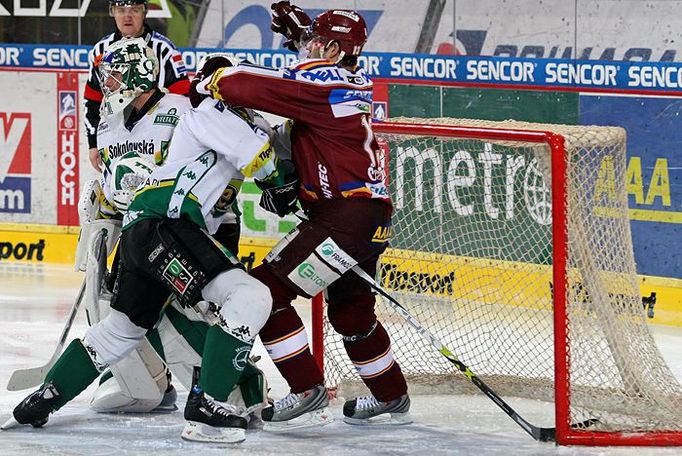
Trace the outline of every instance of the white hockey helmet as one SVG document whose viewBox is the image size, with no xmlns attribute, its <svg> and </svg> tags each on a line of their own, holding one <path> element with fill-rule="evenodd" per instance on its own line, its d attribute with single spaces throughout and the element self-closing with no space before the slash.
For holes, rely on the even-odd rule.
<svg viewBox="0 0 682 456">
<path fill-rule="evenodd" d="M 118 159 L 115 164 L 111 174 L 108 178 L 108 184 L 112 199 L 117 209 L 123 213 L 127 210 L 134 196 L 137 189 L 154 170 L 156 166 L 152 161 L 136 152 L 128 152 Z"/>
<path fill-rule="evenodd" d="M 124 38 L 110 45 L 101 56 L 96 60 L 97 74 L 104 97 L 101 107 L 101 114 L 106 117 L 121 112 L 139 95 L 157 86 L 157 79 L 159 71 L 159 65 L 158 60 L 143 38 Z"/>
</svg>

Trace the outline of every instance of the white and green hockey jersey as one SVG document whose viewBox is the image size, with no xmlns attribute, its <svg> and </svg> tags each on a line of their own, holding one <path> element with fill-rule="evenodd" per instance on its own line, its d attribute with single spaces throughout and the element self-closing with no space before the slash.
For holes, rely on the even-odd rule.
<svg viewBox="0 0 682 456">
<path fill-rule="evenodd" d="M 142 218 L 186 218 L 213 234 L 231 213 L 230 208 L 235 200 L 245 177 L 253 177 L 264 181 L 276 172 L 275 154 L 270 142 L 268 133 L 254 123 L 247 110 L 232 107 L 212 99 L 205 99 L 196 109 L 192 109 L 184 115 L 176 128 L 164 165 L 154 170 L 137 192 L 123 220 L 124 231 Z"/>
<path fill-rule="evenodd" d="M 175 94 L 165 94 L 158 102 L 133 125 L 126 125 L 122 117 L 108 120 L 104 117 L 97 129 L 97 147 L 104 166 L 101 179 L 104 196 L 113 208 L 113 201 L 109 182 L 118 160 L 127 153 L 133 151 L 147 158 L 158 166 L 165 161 L 172 136 L 181 116 L 190 109 L 191 105 L 187 97 Z"/>
</svg>

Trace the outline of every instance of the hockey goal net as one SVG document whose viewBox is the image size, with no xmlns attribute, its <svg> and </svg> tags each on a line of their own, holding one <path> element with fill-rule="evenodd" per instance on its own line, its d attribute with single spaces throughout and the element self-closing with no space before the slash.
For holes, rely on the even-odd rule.
<svg viewBox="0 0 682 456">
<path fill-rule="evenodd" d="M 373 124 L 390 166 L 390 187 L 395 207 L 391 248 L 383 255 L 377 281 L 383 287 L 479 377 L 501 396 L 529 397 L 554 403 L 558 444 L 596 444 L 661 445 L 682 444 L 682 388 L 662 358 L 647 325 L 638 286 L 627 211 L 626 174 L 626 135 L 623 128 L 537 124 L 511 121 L 499 122 L 444 118 L 436 119 L 401 118 Z M 477 389 L 377 295 L 377 314 L 391 336 L 393 352 L 410 384 L 411 391 L 478 393 Z M 343 342 L 325 319 L 321 320 L 325 374 L 328 386 L 352 389 L 361 383 L 343 348 Z M 588 419 L 599 420 L 587 430 L 571 429 L 570 424 Z"/>
</svg>

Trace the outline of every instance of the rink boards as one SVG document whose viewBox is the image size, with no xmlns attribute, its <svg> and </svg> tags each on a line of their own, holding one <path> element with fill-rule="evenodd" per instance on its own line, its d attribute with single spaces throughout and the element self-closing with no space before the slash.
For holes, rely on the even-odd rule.
<svg viewBox="0 0 682 456">
<path fill-rule="evenodd" d="M 384 287 L 392 291 L 414 291 L 429 295 L 444 295 L 477 300 L 474 295 L 515 296 L 515 300 L 503 303 L 515 306 L 529 307 L 549 305 L 551 298 L 549 283 L 551 279 L 551 266 L 485 259 L 479 259 L 391 249 L 382 258 L 381 267 Z M 42 225 L 0 224 L 0 262 L 27 263 L 74 264 L 79 228 Z M 650 296 L 652 291 L 656 291 L 657 301 L 654 310 L 654 316 L 648 322 L 682 327 L 682 313 L 680 304 L 682 285 L 682 280 L 668 279 L 646 276 L 639 276 L 641 296 Z M 240 243 L 239 258 L 248 269 L 258 265 L 276 242 L 277 238 L 243 236 Z M 519 280 L 509 280 L 515 276 L 516 270 Z M 264 221 L 253 218 L 251 222 Z M 528 283 L 537 284 L 531 287 Z"/>
</svg>

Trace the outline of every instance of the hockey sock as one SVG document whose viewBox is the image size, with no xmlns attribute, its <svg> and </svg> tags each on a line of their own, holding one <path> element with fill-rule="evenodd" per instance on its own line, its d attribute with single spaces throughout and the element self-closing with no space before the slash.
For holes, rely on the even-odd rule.
<svg viewBox="0 0 682 456">
<path fill-rule="evenodd" d="M 301 393 L 324 381 L 323 375 L 309 349 L 307 335 L 302 321 L 291 304 L 296 295 L 293 291 L 271 272 L 267 266 L 263 264 L 253 269 L 250 274 L 269 287 L 273 300 L 271 315 L 259 334 L 271 358 L 293 393 Z"/>
<path fill-rule="evenodd" d="M 57 404 L 56 411 L 87 388 L 100 374 L 87 352 L 80 339 L 74 339 L 47 374 L 44 383 L 52 381 L 60 395 Z"/>
<path fill-rule="evenodd" d="M 165 363 L 165 355 L 159 333 L 157 329 L 150 329 L 145 336 L 154 350 L 161 358 Z"/>
<path fill-rule="evenodd" d="M 264 401 L 264 393 L 263 395 L 265 379 L 263 372 L 251 362 L 248 362 L 239 380 L 239 386 L 245 406 L 248 408 Z"/>
<path fill-rule="evenodd" d="M 324 381 L 323 375 L 309 349 L 308 338 L 303 323 L 294 308 L 290 306 L 272 314 L 265 326 L 261 329 L 260 336 L 270 356 L 281 374 L 287 382 L 292 393 L 301 393 Z"/>
<path fill-rule="evenodd" d="M 249 355 L 253 344 L 245 342 L 229 334 L 215 324 L 209 328 L 206 338 L 199 382 L 199 386 L 208 394 L 216 400 L 224 402 L 239 379 L 248 362 Z"/>
<path fill-rule="evenodd" d="M 165 314 L 175 329 L 192 348 L 196 353 L 201 354 L 203 353 L 207 333 L 209 326 L 208 324 L 204 322 L 191 320 L 179 311 L 171 306 L 168 306 Z"/>
<path fill-rule="evenodd" d="M 377 326 L 368 336 L 355 341 L 350 341 L 344 338 L 344 345 L 351 360 L 355 366 L 363 381 L 377 400 L 384 402 L 394 400 L 407 392 L 407 384 L 398 364 L 394 359 L 390 347 L 390 338 L 381 323 L 377 321 Z"/>
</svg>

